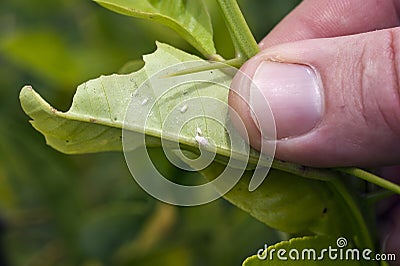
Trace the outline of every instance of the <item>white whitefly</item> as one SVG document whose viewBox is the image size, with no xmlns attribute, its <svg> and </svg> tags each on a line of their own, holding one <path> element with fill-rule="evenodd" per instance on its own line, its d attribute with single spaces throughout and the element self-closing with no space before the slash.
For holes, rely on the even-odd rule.
<svg viewBox="0 0 400 266">
<path fill-rule="evenodd" d="M 203 135 L 202 130 L 198 127 L 197 126 L 196 133 L 197 133 L 195 137 L 196 142 L 200 145 L 204 146 L 208 145 L 208 141 L 205 137 L 201 136 Z"/>
<path fill-rule="evenodd" d="M 196 142 L 200 145 L 204 146 L 208 145 L 208 140 L 205 138 L 201 136 L 197 135 L 195 137 Z"/>
<path fill-rule="evenodd" d="M 137 97 L 139 93 L 138 90 L 136 90 L 130 95 L 133 97 Z"/>
<path fill-rule="evenodd" d="M 144 106 L 145 105 L 148 103 L 148 98 L 147 98 L 143 99 L 143 100 L 141 104 L 142 105 Z"/>
<path fill-rule="evenodd" d="M 185 113 L 187 111 L 188 107 L 188 105 L 184 104 L 186 105 L 184 105 L 180 108 L 180 112 L 183 113 Z"/>
</svg>

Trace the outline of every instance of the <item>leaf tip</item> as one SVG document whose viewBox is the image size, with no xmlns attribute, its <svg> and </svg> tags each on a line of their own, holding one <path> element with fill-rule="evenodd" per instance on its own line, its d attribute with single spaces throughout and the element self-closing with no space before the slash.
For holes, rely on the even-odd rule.
<svg viewBox="0 0 400 266">
<path fill-rule="evenodd" d="M 20 98 L 24 96 L 25 94 L 31 92 L 29 91 L 33 91 L 33 89 L 31 85 L 26 85 L 21 89 L 20 94 Z"/>
<path fill-rule="evenodd" d="M 35 93 L 31 85 L 25 85 L 21 90 L 19 95 L 19 99 L 21 104 L 21 106 L 26 113 L 26 105 L 28 101 L 28 100 L 32 95 L 32 93 Z"/>
<path fill-rule="evenodd" d="M 45 101 L 30 85 L 25 85 L 21 90 L 19 96 L 20 103 L 22 108 L 25 113 L 33 119 L 35 118 L 34 115 L 38 110 L 49 110 L 54 113 L 57 111 Z"/>
</svg>

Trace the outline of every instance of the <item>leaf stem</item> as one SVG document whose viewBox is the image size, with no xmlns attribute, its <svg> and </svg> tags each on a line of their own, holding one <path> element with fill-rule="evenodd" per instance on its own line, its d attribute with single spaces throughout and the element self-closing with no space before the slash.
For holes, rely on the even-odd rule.
<svg viewBox="0 0 400 266">
<path fill-rule="evenodd" d="M 259 48 L 250 29 L 249 28 L 241 11 L 239 6 L 235 0 L 217 0 L 230 34 L 236 50 L 237 56 L 239 58 L 244 62 L 252 57 L 259 52 Z"/>
<path fill-rule="evenodd" d="M 243 63 L 240 59 L 236 58 L 232 58 L 234 59 L 225 60 L 217 61 L 219 60 L 209 61 L 210 65 L 203 65 L 195 67 L 190 67 L 180 71 L 175 72 L 171 74 L 165 76 L 165 78 L 186 75 L 191 74 L 198 73 L 211 70 L 223 69 L 228 67 L 230 66 L 235 68 L 239 68 Z"/>
<path fill-rule="evenodd" d="M 400 194 L 400 186 L 394 183 L 384 179 L 371 173 L 361 169 L 357 168 L 333 168 L 336 170 L 359 178 L 367 181 L 374 184 L 391 191 L 397 194 Z"/>
</svg>

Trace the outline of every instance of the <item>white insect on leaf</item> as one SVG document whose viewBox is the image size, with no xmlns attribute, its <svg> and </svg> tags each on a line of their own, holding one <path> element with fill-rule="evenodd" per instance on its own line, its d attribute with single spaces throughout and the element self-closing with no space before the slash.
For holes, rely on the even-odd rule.
<svg viewBox="0 0 400 266">
<path fill-rule="evenodd" d="M 184 104 L 186 105 L 184 105 L 180 108 L 180 112 L 183 113 L 185 113 L 187 111 L 188 107 L 188 105 Z"/>
<path fill-rule="evenodd" d="M 202 135 L 202 130 L 198 127 L 197 127 L 195 139 L 198 144 L 204 146 L 208 145 L 208 140 L 202 136 L 203 134 Z"/>
<path fill-rule="evenodd" d="M 202 135 L 202 131 L 198 126 L 196 132 L 198 136 L 202 136 L 203 134 Z"/>
<path fill-rule="evenodd" d="M 148 103 L 148 99 L 147 98 L 143 99 L 143 100 L 141 104 L 142 105 L 144 106 L 145 105 Z"/>
<path fill-rule="evenodd" d="M 131 94 L 132 97 L 137 97 L 139 94 L 138 90 L 136 90 L 132 93 Z"/>
</svg>

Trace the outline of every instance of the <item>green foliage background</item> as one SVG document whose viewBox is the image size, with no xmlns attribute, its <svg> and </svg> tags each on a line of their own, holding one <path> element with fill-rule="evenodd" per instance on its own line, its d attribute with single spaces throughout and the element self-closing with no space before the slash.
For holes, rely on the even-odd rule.
<svg viewBox="0 0 400 266">
<path fill-rule="evenodd" d="M 0 2 L 0 213 L 1 245 L 0 266 L 4 261 L 9 265 L 225 265 L 240 265 L 245 258 L 253 254 L 266 243 L 277 242 L 279 235 L 222 199 L 204 206 L 185 208 L 174 207 L 160 203 L 142 191 L 129 174 L 122 153 L 108 153 L 73 156 L 61 154 L 45 145 L 43 137 L 30 126 L 18 103 L 18 92 L 24 84 L 31 84 L 50 102 L 60 110 L 67 110 L 77 85 L 89 79 L 116 72 L 128 61 L 140 59 L 142 54 L 151 53 L 155 48 L 155 40 L 166 42 L 184 50 L 195 53 L 191 47 L 170 30 L 151 22 L 125 17 L 111 12 L 90 1 L 74 0 L 15 0 Z M 239 1 L 250 26 L 259 40 L 288 12 L 300 1 L 296 0 L 255 1 Z M 213 0 L 209 0 L 210 11 L 213 18 L 217 47 L 220 53 L 227 57 L 233 56 L 232 44 Z"/>
</svg>

